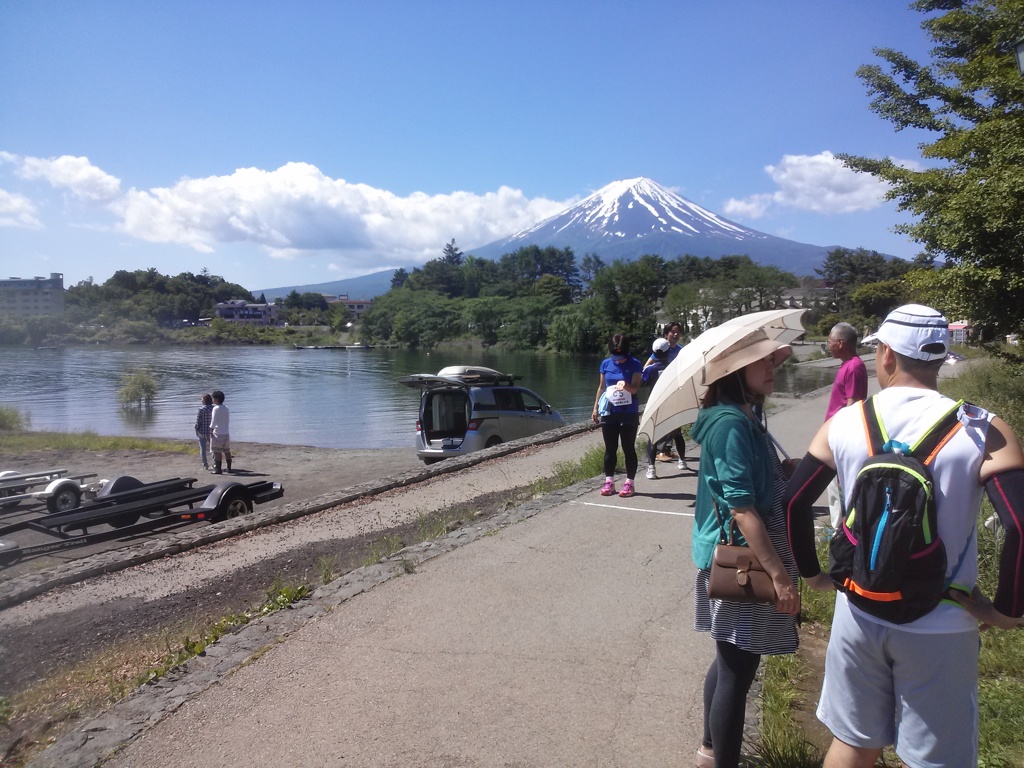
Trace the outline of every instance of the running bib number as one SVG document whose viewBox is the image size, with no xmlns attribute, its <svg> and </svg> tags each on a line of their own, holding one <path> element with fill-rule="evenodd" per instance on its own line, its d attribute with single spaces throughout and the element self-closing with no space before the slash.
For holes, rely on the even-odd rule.
<svg viewBox="0 0 1024 768">
<path fill-rule="evenodd" d="M 626 406 L 632 404 L 632 394 L 627 390 L 623 389 L 619 389 L 615 386 L 611 386 L 606 389 L 606 396 L 610 404 L 617 407 Z"/>
</svg>

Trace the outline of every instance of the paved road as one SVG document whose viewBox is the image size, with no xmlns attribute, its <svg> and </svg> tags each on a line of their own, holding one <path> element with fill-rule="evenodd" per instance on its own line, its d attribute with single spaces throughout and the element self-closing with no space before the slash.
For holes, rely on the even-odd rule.
<svg viewBox="0 0 1024 768">
<path fill-rule="evenodd" d="M 319 593 L 299 621 L 248 628 L 249 635 L 261 631 L 261 653 L 242 653 L 250 662 L 208 684 L 203 672 L 231 651 L 229 637 L 160 691 L 133 697 L 44 752 L 38 765 L 88 765 L 117 746 L 127 719 L 155 722 L 109 760 L 113 766 L 662 766 L 691 764 L 700 733 L 702 680 L 713 653 L 708 639 L 691 631 L 693 567 L 689 555 L 696 476 L 661 463 L 662 479 L 638 482 L 639 495 L 629 499 L 600 497 L 596 480 L 538 505 L 518 522 L 489 530 L 457 533 L 471 542 L 421 563 L 373 587 Z M 824 416 L 826 393 L 784 403 L 770 412 L 770 427 L 791 455 L 800 456 Z M 140 714 L 145 696 L 173 700 L 176 709 L 160 717 Z"/>
</svg>

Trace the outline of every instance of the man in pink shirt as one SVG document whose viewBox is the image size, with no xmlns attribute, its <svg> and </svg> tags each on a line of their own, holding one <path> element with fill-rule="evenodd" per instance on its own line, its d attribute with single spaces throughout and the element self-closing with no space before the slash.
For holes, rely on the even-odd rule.
<svg viewBox="0 0 1024 768">
<path fill-rule="evenodd" d="M 842 361 L 831 391 L 826 417 L 826 421 L 842 408 L 867 398 L 867 373 L 864 363 L 857 354 L 857 331 L 851 324 L 843 322 L 837 324 L 832 328 L 827 341 L 828 349 L 832 357 Z M 837 528 L 843 511 L 842 494 L 835 478 L 829 486 L 827 493 L 832 527 Z"/>
</svg>

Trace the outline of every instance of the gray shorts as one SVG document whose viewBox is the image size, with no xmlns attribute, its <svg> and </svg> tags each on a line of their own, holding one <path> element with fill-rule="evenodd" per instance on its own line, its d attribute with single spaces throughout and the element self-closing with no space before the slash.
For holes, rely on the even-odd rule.
<svg viewBox="0 0 1024 768">
<path fill-rule="evenodd" d="M 229 435 L 221 435 L 219 436 L 211 436 L 210 445 L 212 450 L 217 453 L 225 453 L 230 451 L 230 439 Z"/>
<path fill-rule="evenodd" d="M 825 678 L 816 715 L 838 739 L 857 748 L 880 748 L 892 744 L 901 760 L 911 768 L 976 768 L 978 723 L 977 675 L 980 640 L 978 632 L 926 634 L 891 628 L 852 614 L 844 600 L 838 600 L 826 657 Z"/>
</svg>

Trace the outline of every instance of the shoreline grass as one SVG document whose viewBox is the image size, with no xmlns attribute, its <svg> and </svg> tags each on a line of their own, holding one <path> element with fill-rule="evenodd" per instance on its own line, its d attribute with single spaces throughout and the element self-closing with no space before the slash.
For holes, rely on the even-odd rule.
<svg viewBox="0 0 1024 768">
<path fill-rule="evenodd" d="M 103 436 L 91 431 L 71 432 L 23 431 L 0 432 L 0 452 L 17 452 L 71 450 L 98 451 L 111 450 L 144 450 L 186 454 L 194 449 L 193 441 L 189 441 L 123 436 Z"/>
</svg>

